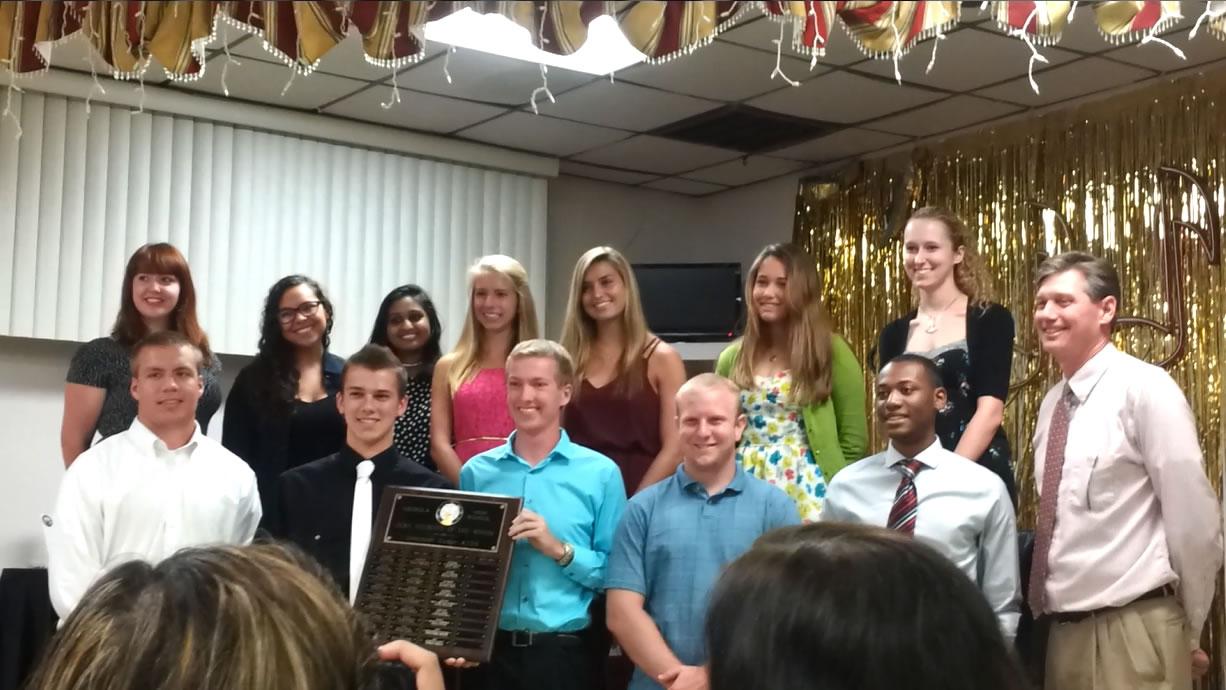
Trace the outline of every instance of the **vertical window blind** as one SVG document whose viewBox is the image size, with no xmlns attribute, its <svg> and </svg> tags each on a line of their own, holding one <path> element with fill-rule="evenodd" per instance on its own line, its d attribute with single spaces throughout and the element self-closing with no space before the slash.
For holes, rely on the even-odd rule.
<svg viewBox="0 0 1226 690">
<path fill-rule="evenodd" d="M 444 325 L 444 348 L 458 336 L 467 304 L 466 269 L 477 256 L 494 252 L 514 256 L 526 266 L 537 301 L 544 300 L 546 181 L 540 178 L 423 159 L 210 122 L 95 103 L 88 110 L 83 100 L 26 91 L 12 94 L 12 114 L 0 122 L 0 335 L 82 341 L 108 333 L 117 310 L 126 260 L 137 247 L 148 242 L 170 241 L 188 257 L 198 293 L 200 319 L 217 351 L 250 355 L 258 342 L 260 311 L 268 288 L 281 276 L 300 272 L 320 280 L 337 310 L 332 350 L 345 357 L 365 342 L 382 296 L 397 285 L 414 281 L 432 294 Z"/>
</svg>

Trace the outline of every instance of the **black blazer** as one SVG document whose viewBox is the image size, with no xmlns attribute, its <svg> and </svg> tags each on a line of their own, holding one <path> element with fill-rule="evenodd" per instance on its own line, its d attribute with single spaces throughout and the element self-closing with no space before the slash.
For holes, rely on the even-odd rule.
<svg viewBox="0 0 1226 690">
<path fill-rule="evenodd" d="M 297 467 L 283 474 L 278 481 L 280 504 L 272 532 L 276 537 L 289 540 L 315 558 L 331 575 L 343 592 L 349 592 L 349 531 L 353 514 L 353 484 L 358 478 L 357 464 L 365 459 L 347 446 L 341 451 Z M 416 463 L 400 456 L 394 446 L 369 459 L 375 463 L 374 472 L 370 474 L 370 484 L 375 498 L 370 503 L 370 521 L 373 526 L 385 487 L 419 487 L 427 489 L 454 489 L 450 482 Z"/>
<path fill-rule="evenodd" d="M 290 541 L 318 560 L 331 575 L 343 593 L 348 593 L 351 519 L 353 508 L 353 489 L 357 477 L 356 465 L 364 459 L 347 446 L 339 452 L 286 471 L 279 479 L 277 517 L 268 525 L 274 536 Z M 401 457 L 392 446 L 372 459 L 376 467 L 371 476 L 373 495 L 371 521 L 375 520 L 384 488 L 388 486 L 404 486 L 446 489 L 454 488 L 447 480 L 416 463 Z"/>
<path fill-rule="evenodd" d="M 308 457 L 290 459 L 291 414 L 273 412 L 256 396 L 258 378 L 263 375 L 257 359 L 241 369 L 226 399 L 223 421 L 222 444 L 251 467 L 256 476 L 264 513 L 261 524 L 265 529 L 274 530 L 275 509 L 278 504 L 277 495 L 278 477 L 290 467 L 334 453 L 344 445 L 344 422 L 337 410 L 334 423 L 319 426 L 310 444 L 322 448 Z M 334 411 L 335 397 L 340 388 L 344 360 L 330 353 L 325 353 L 322 365 L 323 384 Z"/>
<path fill-rule="evenodd" d="M 971 306 L 968 310 L 966 327 L 968 352 L 972 368 L 969 377 L 973 398 L 988 395 L 1007 402 L 1012 362 L 1015 328 L 1013 318 L 1007 309 L 995 302 L 980 306 Z M 917 310 L 911 310 L 908 314 L 886 325 L 881 331 L 878 346 L 878 370 L 893 358 L 905 352 L 910 322 L 916 318 Z"/>
</svg>

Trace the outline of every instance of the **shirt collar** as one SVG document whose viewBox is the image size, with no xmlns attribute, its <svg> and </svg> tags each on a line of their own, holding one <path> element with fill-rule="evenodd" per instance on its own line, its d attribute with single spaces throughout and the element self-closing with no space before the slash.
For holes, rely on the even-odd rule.
<svg viewBox="0 0 1226 690">
<path fill-rule="evenodd" d="M 393 444 L 383 451 L 373 456 L 368 458 L 358 453 L 347 444 L 337 454 L 348 472 L 356 477 L 356 470 L 357 464 L 365 460 L 371 460 L 375 466 L 372 477 L 395 466 L 398 460 L 398 454 Z"/>
<path fill-rule="evenodd" d="M 534 467 L 539 467 L 548 462 L 556 460 L 568 460 L 574 457 L 577 446 L 570 440 L 566 431 L 562 429 L 557 443 L 547 456 Z M 501 453 L 499 460 L 516 460 L 525 464 L 529 464 L 515 453 L 513 443 L 519 431 L 512 431 L 507 440 L 500 449 Z"/>
<path fill-rule="evenodd" d="M 1063 382 L 1076 398 L 1078 404 L 1084 402 L 1094 388 L 1116 359 L 1119 351 L 1109 342 L 1076 371 L 1072 377 L 1064 377 Z"/>
<path fill-rule="evenodd" d="M 747 482 L 746 474 L 739 463 L 734 463 L 735 469 L 733 477 L 729 483 L 720 494 L 727 493 L 741 494 L 744 490 Z M 696 487 L 705 488 L 685 470 L 685 464 L 684 461 L 678 465 L 675 476 L 683 490 L 688 491 L 694 491 Z"/>
<path fill-rule="evenodd" d="M 939 438 L 934 438 L 933 442 L 912 459 L 919 460 L 926 468 L 937 468 L 944 459 Z M 911 458 L 907 458 L 894 447 L 892 442 L 890 442 L 884 455 L 884 462 L 887 467 L 891 467 L 903 461 Z"/>
<path fill-rule="evenodd" d="M 186 444 L 179 448 L 172 450 L 137 418 L 135 418 L 129 428 L 130 436 L 136 445 L 143 448 L 148 448 L 156 452 L 177 452 L 182 451 L 193 452 L 198 445 L 203 435 L 198 422 L 193 421 L 194 428 L 193 433 Z"/>
</svg>

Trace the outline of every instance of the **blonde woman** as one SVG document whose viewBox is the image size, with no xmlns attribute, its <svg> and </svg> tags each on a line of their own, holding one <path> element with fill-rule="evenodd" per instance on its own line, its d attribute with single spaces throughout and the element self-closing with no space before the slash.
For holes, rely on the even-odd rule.
<svg viewBox="0 0 1226 690">
<path fill-rule="evenodd" d="M 612 247 L 595 247 L 580 257 L 574 269 L 561 343 L 572 355 L 576 364 L 577 382 L 574 396 L 566 409 L 564 425 L 572 440 L 612 458 L 621 469 L 627 493 L 631 495 L 675 473 L 680 460 L 674 397 L 687 376 L 680 355 L 648 330 L 632 269 L 624 256 Z"/>
<path fill-rule="evenodd" d="M 964 222 L 950 211 L 930 206 L 916 210 L 904 228 L 904 269 L 914 288 L 916 308 L 883 328 L 879 336 L 878 361 L 883 364 L 904 351 L 924 355 L 938 364 L 949 401 L 937 418 L 937 434 L 944 448 L 978 462 L 1000 476 L 1016 505 L 1016 491 L 1009 444 L 1001 425 L 1009 388 L 1015 330 L 1014 320 L 1006 308 L 988 300 L 986 275 Z"/>
<path fill-rule="evenodd" d="M 757 257 L 750 270 L 744 294 L 749 313 L 744 336 L 721 353 L 716 370 L 742 387 L 742 409 L 749 421 L 737 452 L 746 471 L 784 489 L 797 504 L 802 520 L 817 520 L 827 484 L 840 469 L 864 456 L 867 438 L 865 411 L 865 385 L 860 365 L 845 340 L 832 332 L 829 319 L 819 297 L 815 264 L 801 249 L 788 243 L 768 245 Z"/>
<path fill-rule="evenodd" d="M 539 324 L 525 269 L 516 259 L 501 255 L 490 255 L 478 259 L 469 270 L 469 308 L 461 335 L 454 350 L 440 358 L 435 366 L 431 391 L 430 448 L 439 472 L 455 485 L 459 485 L 459 475 L 462 464 L 474 455 L 502 444 L 514 428 L 507 406 L 504 363 L 512 348 L 521 341 L 539 337 Z"/>
</svg>

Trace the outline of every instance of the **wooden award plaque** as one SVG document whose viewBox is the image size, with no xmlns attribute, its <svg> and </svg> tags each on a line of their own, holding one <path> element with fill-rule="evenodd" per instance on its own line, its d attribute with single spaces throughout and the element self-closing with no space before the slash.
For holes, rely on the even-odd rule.
<svg viewBox="0 0 1226 690">
<path fill-rule="evenodd" d="M 383 493 L 354 607 L 368 618 L 379 641 L 405 639 L 434 651 L 440 658 L 461 657 L 471 661 L 489 662 L 508 576 L 513 544 L 507 533 L 514 517 L 519 513 L 522 500 L 514 497 L 443 490 L 389 486 Z"/>
</svg>

